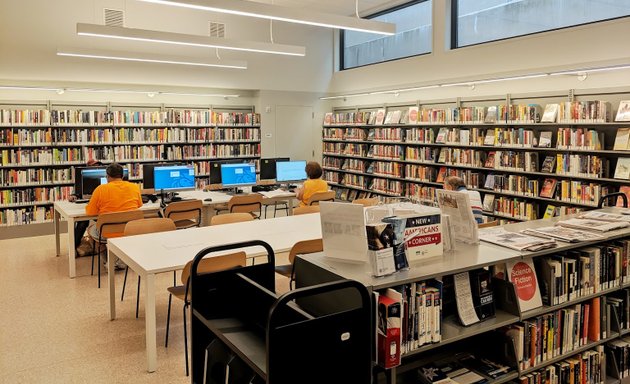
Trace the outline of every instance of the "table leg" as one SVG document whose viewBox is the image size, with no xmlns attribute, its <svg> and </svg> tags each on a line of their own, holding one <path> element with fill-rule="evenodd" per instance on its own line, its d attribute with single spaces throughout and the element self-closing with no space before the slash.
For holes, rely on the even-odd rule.
<svg viewBox="0 0 630 384">
<path fill-rule="evenodd" d="M 115 266 L 116 256 L 108 249 L 107 256 L 107 269 L 109 293 L 110 313 L 110 320 L 116 320 L 116 304 L 115 281 Z M 100 260 L 97 255 L 97 267 L 100 267 Z"/>
<path fill-rule="evenodd" d="M 200 226 L 206 226 L 210 225 L 210 219 L 213 209 L 208 205 L 204 205 L 202 208 L 201 219 Z"/>
<path fill-rule="evenodd" d="M 60 256 L 61 251 L 60 246 L 60 223 L 61 215 L 55 208 L 54 213 L 54 228 L 55 234 L 56 256 Z"/>
<path fill-rule="evenodd" d="M 156 330 L 156 319 L 155 296 L 155 274 L 148 274 L 143 277 L 145 288 L 145 311 L 146 331 L 147 365 L 147 372 L 155 372 L 157 368 L 157 356 L 156 341 L 157 337 Z"/>
<path fill-rule="evenodd" d="M 70 217 L 67 221 L 68 231 L 67 229 L 68 237 L 68 246 L 69 268 L 69 274 L 70 278 L 76 278 L 76 260 L 75 237 L 75 219 Z"/>
<path fill-rule="evenodd" d="M 293 215 L 293 209 L 297 199 L 295 198 L 289 198 L 288 201 L 288 215 L 291 216 Z"/>
</svg>

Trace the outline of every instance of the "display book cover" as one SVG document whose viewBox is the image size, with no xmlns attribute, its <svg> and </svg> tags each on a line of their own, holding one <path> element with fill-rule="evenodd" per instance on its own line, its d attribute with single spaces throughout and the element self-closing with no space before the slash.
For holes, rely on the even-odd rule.
<svg viewBox="0 0 630 384">
<path fill-rule="evenodd" d="M 394 235 L 394 258 L 397 270 L 408 267 L 408 262 L 412 261 L 420 260 L 432 257 L 442 255 L 443 251 L 441 215 L 439 211 L 435 212 L 415 213 L 408 213 L 400 214 L 383 218 L 381 221 L 392 224 Z"/>
<path fill-rule="evenodd" d="M 379 294 L 378 301 L 377 315 L 378 319 L 377 326 L 377 363 L 384 368 L 392 368 L 401 364 L 401 300 L 396 299 L 385 294 Z"/>
<path fill-rule="evenodd" d="M 510 260 L 506 262 L 506 273 L 508 280 L 514 285 L 516 296 L 517 296 L 521 313 L 533 309 L 538 308 L 542 306 L 542 300 L 537 278 L 536 272 L 532 258 L 528 258 L 520 260 Z"/>
<path fill-rule="evenodd" d="M 495 305 L 492 284 L 492 277 L 490 271 L 482 268 L 469 271 L 472 298 L 475 311 L 479 319 L 482 320 L 495 316 Z"/>
<path fill-rule="evenodd" d="M 378 277 L 388 275 L 396 272 L 396 266 L 394 262 L 394 232 L 391 224 L 381 222 L 377 223 L 366 224 L 366 235 L 368 248 L 367 252 L 373 275 Z"/>
</svg>

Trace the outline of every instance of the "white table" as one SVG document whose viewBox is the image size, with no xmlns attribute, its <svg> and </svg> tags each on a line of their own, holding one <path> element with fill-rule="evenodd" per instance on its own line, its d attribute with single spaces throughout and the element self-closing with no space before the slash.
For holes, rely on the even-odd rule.
<svg viewBox="0 0 630 384">
<path fill-rule="evenodd" d="M 147 370 L 152 373 L 157 369 L 155 289 L 155 274 L 183 269 L 185 265 L 201 250 L 207 247 L 251 240 L 261 240 L 269 243 L 275 252 L 286 252 L 298 241 L 318 238 L 322 237 L 319 213 L 244 222 L 135 236 L 115 238 L 108 241 L 108 271 L 115 270 L 115 255 L 143 278 L 145 293 L 145 309 L 147 364 Z M 116 316 L 115 274 L 108 273 L 110 308 L 110 319 L 114 320 Z M 265 254 L 264 248 L 245 249 L 249 258 Z"/>
<path fill-rule="evenodd" d="M 96 216 L 90 216 L 85 213 L 85 203 L 72 203 L 68 201 L 58 201 L 54 203 L 54 224 L 56 247 L 56 255 L 60 257 L 60 241 L 61 243 L 60 221 L 64 218 L 68 224 L 68 243 L 69 265 L 69 277 L 73 279 L 76 275 L 76 252 L 74 244 L 74 230 L 76 222 L 96 219 Z M 178 192 L 181 197 L 187 199 L 199 199 L 203 201 L 204 207 L 204 212 L 202 215 L 202 225 L 208 225 L 210 216 L 214 214 L 212 207 L 219 204 L 227 203 L 232 196 L 221 192 L 212 191 L 208 192 L 198 190 L 194 191 Z M 276 193 L 273 197 L 265 198 L 266 201 L 281 200 L 290 200 L 289 209 L 291 215 L 295 194 L 291 192 Z M 140 209 L 148 212 L 155 212 L 159 210 L 159 204 L 157 203 L 146 203 Z M 209 198 L 213 201 L 204 201 Z"/>
</svg>

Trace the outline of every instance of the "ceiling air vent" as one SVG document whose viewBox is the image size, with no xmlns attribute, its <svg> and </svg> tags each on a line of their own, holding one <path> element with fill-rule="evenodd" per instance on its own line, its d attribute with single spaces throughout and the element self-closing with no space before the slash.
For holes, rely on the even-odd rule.
<svg viewBox="0 0 630 384">
<path fill-rule="evenodd" d="M 106 26 L 124 27 L 124 11 L 120 10 L 110 9 L 104 8 L 104 21 Z"/>
<path fill-rule="evenodd" d="M 225 24 L 223 23 L 216 22 L 210 21 L 209 24 L 209 36 L 212 37 L 224 38 L 225 36 Z"/>
</svg>

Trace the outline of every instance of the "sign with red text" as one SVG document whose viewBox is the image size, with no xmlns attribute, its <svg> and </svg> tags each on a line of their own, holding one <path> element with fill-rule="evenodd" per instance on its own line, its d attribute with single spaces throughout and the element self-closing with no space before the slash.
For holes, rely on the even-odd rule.
<svg viewBox="0 0 630 384">
<path fill-rule="evenodd" d="M 520 306 L 520 311 L 522 312 L 537 308 L 542 306 L 542 302 L 533 261 L 530 257 L 530 259 L 510 261 L 506 263 L 508 280 L 514 285 L 515 290 Z"/>
</svg>

